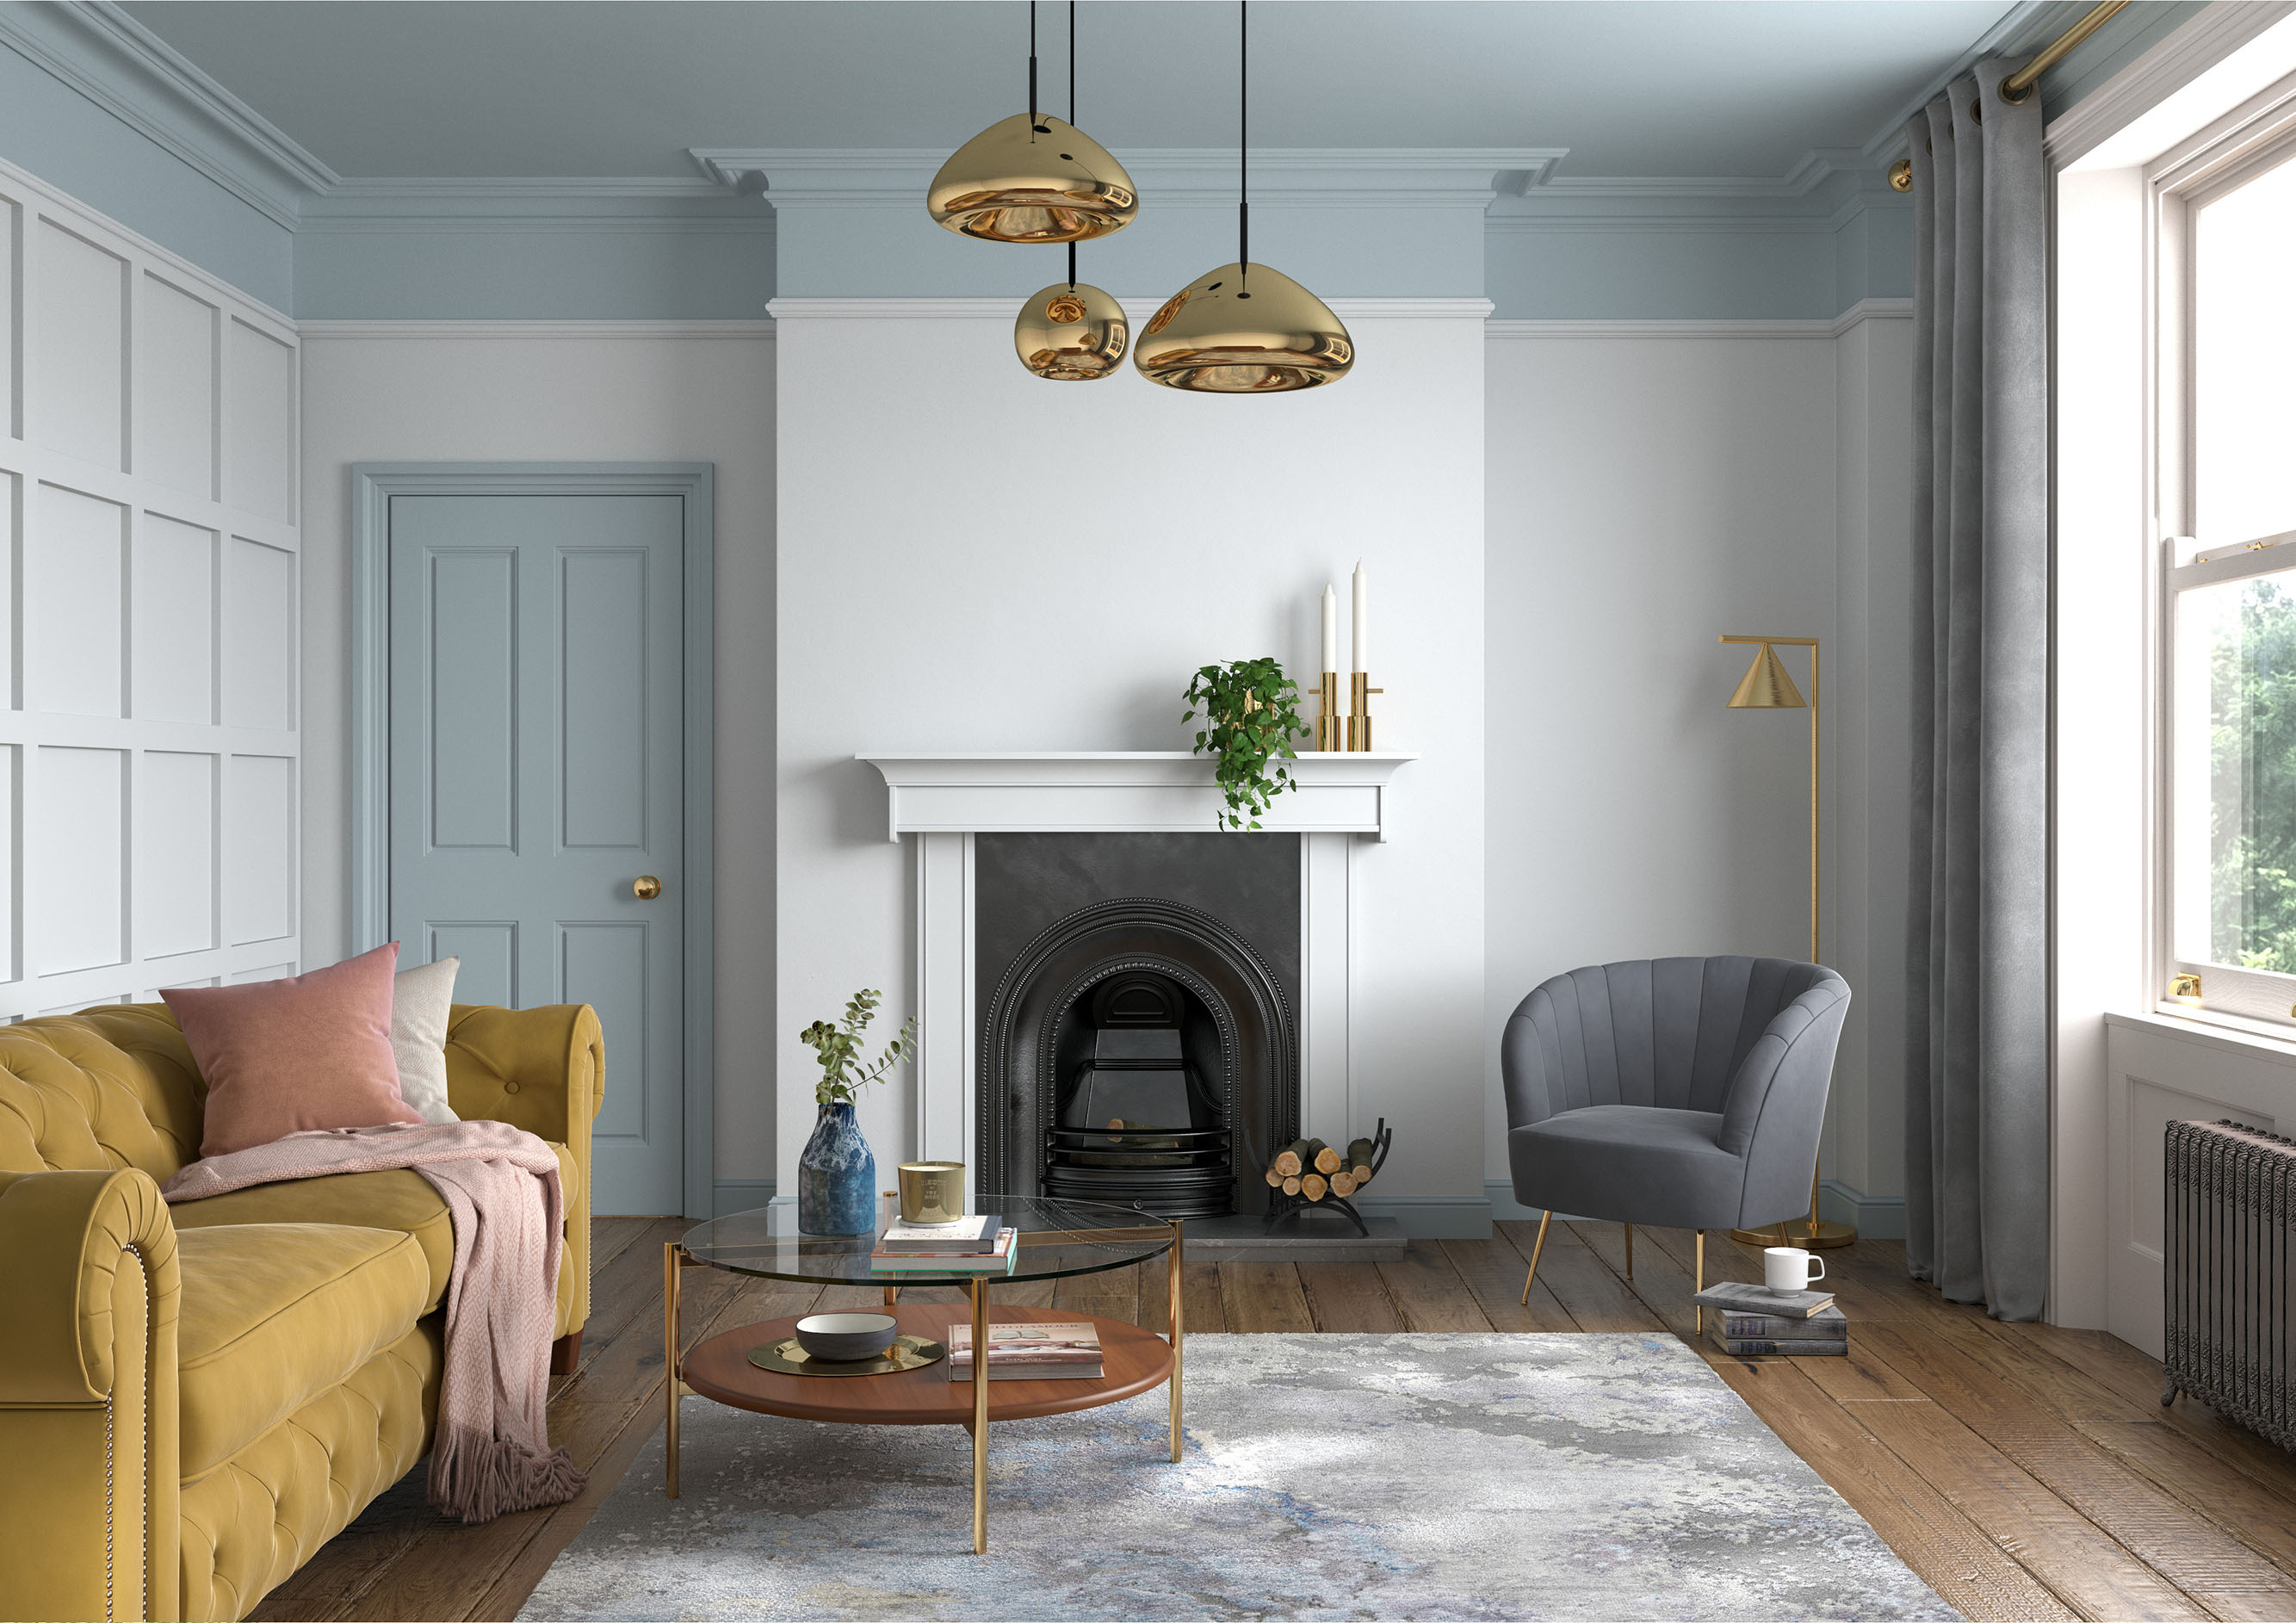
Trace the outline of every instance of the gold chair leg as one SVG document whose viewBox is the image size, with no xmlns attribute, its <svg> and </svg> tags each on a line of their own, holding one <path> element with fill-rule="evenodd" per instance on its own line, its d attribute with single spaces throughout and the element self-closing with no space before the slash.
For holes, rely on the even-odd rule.
<svg viewBox="0 0 2296 1623">
<path fill-rule="evenodd" d="M 1522 1305 L 1527 1306 L 1552 1214 L 1550 1210 L 1543 1210 L 1538 1230 L 1521 1299 Z"/>
<path fill-rule="evenodd" d="M 1631 1223 L 1624 1224 L 1624 1233 L 1626 1271 L 1625 1277 L 1630 1283 L 1634 1278 L 1633 1243 L 1634 1228 Z"/>
<path fill-rule="evenodd" d="M 1705 1229 L 1698 1229 L 1695 1234 L 1695 1257 L 1694 1291 L 1702 1294 L 1706 1233 Z M 1702 1335 L 1703 1326 L 1703 1304 L 1694 1304 L 1694 1332 Z"/>
</svg>

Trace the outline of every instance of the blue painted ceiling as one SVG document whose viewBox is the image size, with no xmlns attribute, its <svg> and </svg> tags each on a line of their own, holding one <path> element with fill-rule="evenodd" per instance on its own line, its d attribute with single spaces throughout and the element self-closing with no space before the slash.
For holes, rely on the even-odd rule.
<svg viewBox="0 0 2296 1623">
<path fill-rule="evenodd" d="M 692 176 L 689 147 L 950 147 L 1024 102 L 1028 9 L 1021 0 L 680 0 L 495 3 L 447 0 L 287 4 L 171 0 L 123 9 L 339 174 L 358 176 Z M 2019 4 L 1996 0 L 1266 0 L 1251 12 L 1252 143 L 1271 147 L 1569 147 L 1563 176 L 1779 176 L 1813 149 L 1861 146 Z M 1235 8 L 1209 0 L 1089 0 L 1078 8 L 1078 122 L 1111 147 L 1221 147 L 1235 140 Z M 1046 106 L 1066 108 L 1067 6 L 1039 9 Z"/>
</svg>

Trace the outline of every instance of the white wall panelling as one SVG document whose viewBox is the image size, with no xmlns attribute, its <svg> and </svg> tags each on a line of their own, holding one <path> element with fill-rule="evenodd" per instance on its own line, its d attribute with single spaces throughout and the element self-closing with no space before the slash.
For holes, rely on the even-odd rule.
<svg viewBox="0 0 2296 1623">
<path fill-rule="evenodd" d="M 151 996 L 157 988 L 291 972 L 301 960 L 297 916 L 296 335 L 287 320 L 0 161 L 0 591 L 5 591 L 6 707 L 0 714 L 6 935 L 0 1020 Z"/>
</svg>

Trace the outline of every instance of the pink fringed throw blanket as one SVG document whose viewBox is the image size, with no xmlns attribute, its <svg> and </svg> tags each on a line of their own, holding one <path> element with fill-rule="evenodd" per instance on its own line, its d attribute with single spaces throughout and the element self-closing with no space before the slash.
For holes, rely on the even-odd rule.
<svg viewBox="0 0 2296 1623">
<path fill-rule="evenodd" d="M 167 1182 L 162 1193 L 170 1203 L 193 1201 L 257 1184 L 351 1173 L 412 1168 L 438 1190 L 451 1215 L 455 1254 L 446 1304 L 445 1359 L 428 1485 L 430 1502 L 472 1524 L 510 1512 L 564 1503 L 580 1492 L 586 1479 L 564 1451 L 548 1446 L 545 1412 L 549 1359 L 562 1245 L 562 1193 L 556 1158 L 542 1139 L 504 1122 L 468 1120 L 447 1124 L 397 1125 L 301 1132 L 256 1147 L 193 1162 Z"/>
</svg>

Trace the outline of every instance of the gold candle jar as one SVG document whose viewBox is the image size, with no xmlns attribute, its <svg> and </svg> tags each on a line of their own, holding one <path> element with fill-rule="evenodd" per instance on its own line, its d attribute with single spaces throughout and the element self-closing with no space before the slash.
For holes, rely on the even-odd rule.
<svg viewBox="0 0 2296 1623">
<path fill-rule="evenodd" d="M 919 1161 L 898 1165 L 899 1210 L 902 1220 L 914 1224 L 953 1223 L 964 1216 L 964 1163 L 949 1161 Z"/>
</svg>

